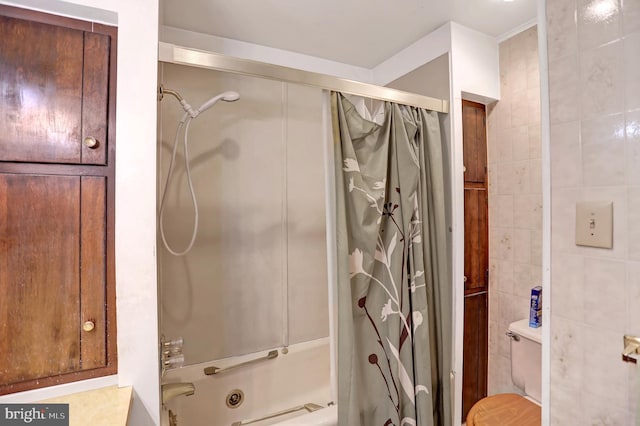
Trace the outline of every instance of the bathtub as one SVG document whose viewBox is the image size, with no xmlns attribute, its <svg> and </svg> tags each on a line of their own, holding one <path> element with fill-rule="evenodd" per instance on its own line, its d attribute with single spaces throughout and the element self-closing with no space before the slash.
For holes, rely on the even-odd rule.
<svg viewBox="0 0 640 426">
<path fill-rule="evenodd" d="M 265 356 L 268 351 L 189 366 L 168 371 L 162 379 L 162 384 L 175 383 L 193 383 L 196 392 L 190 396 L 178 396 L 171 399 L 163 405 L 162 416 L 162 425 L 169 425 L 169 410 L 176 418 L 178 426 L 230 426 L 238 422 L 244 423 L 275 413 L 310 404 L 323 407 L 309 413 L 303 410 L 250 424 L 256 426 L 279 425 L 285 426 L 304 425 L 337 425 L 337 409 L 331 400 L 330 381 L 330 361 L 329 338 L 289 346 L 287 351 L 279 350 L 276 358 L 250 364 L 215 375 L 204 375 L 204 369 L 213 366 L 223 368 Z M 227 403 L 227 396 L 238 389 L 243 393 L 242 402 L 234 408 L 230 408 Z"/>
</svg>

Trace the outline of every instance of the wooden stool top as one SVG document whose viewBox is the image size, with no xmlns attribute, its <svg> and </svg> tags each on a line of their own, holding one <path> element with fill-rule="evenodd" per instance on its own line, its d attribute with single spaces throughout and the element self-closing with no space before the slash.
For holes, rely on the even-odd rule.
<svg viewBox="0 0 640 426">
<path fill-rule="evenodd" d="M 468 414 L 466 422 L 467 426 L 541 426 L 541 407 L 537 405 L 518 394 L 498 394 L 484 398 L 476 403 L 471 409 Z"/>
</svg>

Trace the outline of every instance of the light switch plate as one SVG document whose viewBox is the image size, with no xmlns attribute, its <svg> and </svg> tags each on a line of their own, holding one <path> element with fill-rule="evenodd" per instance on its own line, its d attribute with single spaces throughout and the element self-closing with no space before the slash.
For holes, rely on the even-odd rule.
<svg viewBox="0 0 640 426">
<path fill-rule="evenodd" d="M 584 202 L 576 204 L 576 226 L 575 235 L 576 245 L 603 248 L 612 248 L 613 244 L 613 202 Z"/>
</svg>

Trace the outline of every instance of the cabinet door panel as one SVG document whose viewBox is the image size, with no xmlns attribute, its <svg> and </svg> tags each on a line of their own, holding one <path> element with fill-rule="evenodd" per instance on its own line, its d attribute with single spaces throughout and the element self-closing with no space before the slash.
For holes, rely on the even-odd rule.
<svg viewBox="0 0 640 426">
<path fill-rule="evenodd" d="M 469 188 L 464 188 L 465 212 L 465 292 L 473 291 L 486 290 L 488 283 L 487 279 L 488 261 L 488 245 L 487 192 L 485 189 Z"/>
<path fill-rule="evenodd" d="M 463 100 L 463 140 L 464 162 L 465 169 L 464 176 L 465 182 L 485 183 L 486 177 L 487 151 L 486 144 L 486 135 L 485 110 L 484 105 L 468 101 Z"/>
<path fill-rule="evenodd" d="M 463 378 L 463 419 L 466 419 L 468 412 L 477 401 L 487 396 L 487 377 L 488 345 L 487 296 L 486 292 L 464 297 L 464 345 Z"/>
<path fill-rule="evenodd" d="M 106 286 L 106 272 L 105 268 L 106 250 L 105 242 L 106 226 L 106 182 L 104 177 L 96 177 L 86 176 L 81 178 L 81 238 L 80 242 L 81 258 L 81 299 L 82 325 L 89 321 L 95 326 L 93 330 L 83 330 L 81 334 L 81 359 L 82 369 L 88 369 L 106 366 L 106 320 L 105 316 Z"/>
<path fill-rule="evenodd" d="M 73 176 L 45 176 L 0 174 L 0 296 L 0 383 L 9 384 L 76 371 L 80 366 L 80 333 L 78 328 L 80 307 L 79 252 L 80 212 L 80 178 Z"/>
<path fill-rule="evenodd" d="M 83 65 L 83 31 L 0 16 L 0 93 L 0 161 L 21 161 L 75 163 L 80 162 Z"/>
<path fill-rule="evenodd" d="M 83 88 L 82 123 L 82 138 L 93 137 L 98 143 L 96 147 L 90 148 L 82 144 L 82 164 L 106 164 L 107 140 L 108 101 L 109 63 L 109 37 L 105 35 L 92 33 L 84 33 L 84 65 Z"/>
</svg>

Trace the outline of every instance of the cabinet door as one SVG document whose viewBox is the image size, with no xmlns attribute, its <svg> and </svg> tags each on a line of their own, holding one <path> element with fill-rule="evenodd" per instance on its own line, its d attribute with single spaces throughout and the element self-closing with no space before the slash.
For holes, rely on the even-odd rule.
<svg viewBox="0 0 640 426">
<path fill-rule="evenodd" d="M 105 177 L 53 176 L 14 174 L 0 174 L 0 295 L 0 391 L 18 383 L 90 369 L 106 365 L 105 326 Z M 93 329 L 85 331 L 82 327 L 86 321 L 92 321 Z"/>
<path fill-rule="evenodd" d="M 465 259 L 464 266 L 466 280 L 464 285 L 466 294 L 488 289 L 488 222 L 487 213 L 488 209 L 487 198 L 487 191 L 483 188 L 464 188 L 464 195 L 465 223 Z"/>
<path fill-rule="evenodd" d="M 106 164 L 108 108 L 109 36 L 4 16 L 0 16 L 0 111 L 0 161 L 90 164 Z M 90 136 L 98 142 L 90 147 L 82 142 Z"/>
<path fill-rule="evenodd" d="M 487 293 L 484 292 L 464 297 L 464 354 L 462 387 L 463 387 L 462 398 L 463 412 L 462 419 L 466 419 L 468 412 L 475 403 L 487 395 L 488 331 Z"/>
<path fill-rule="evenodd" d="M 465 166 L 464 178 L 465 182 L 485 183 L 486 179 L 487 152 L 486 135 L 485 110 L 484 105 L 469 101 L 463 100 L 463 136 L 464 168 Z"/>
</svg>

